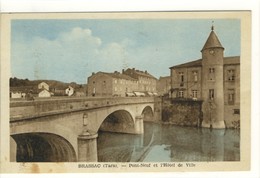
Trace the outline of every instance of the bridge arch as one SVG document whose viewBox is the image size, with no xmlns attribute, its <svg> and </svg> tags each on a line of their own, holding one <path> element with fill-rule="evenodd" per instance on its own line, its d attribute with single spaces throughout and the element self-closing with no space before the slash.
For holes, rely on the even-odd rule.
<svg viewBox="0 0 260 178">
<path fill-rule="evenodd" d="M 32 133 L 28 133 L 16 134 L 10 136 L 15 140 L 16 144 L 16 161 L 19 162 L 74 162 L 77 160 L 76 157 L 76 153 L 72 145 L 64 138 L 58 135 L 51 133 L 47 133 L 36 132 Z"/>
<path fill-rule="evenodd" d="M 152 107 L 148 105 L 149 106 L 145 106 L 142 110 L 142 113 L 144 121 L 153 121 L 154 119 L 154 113 Z"/>
<path fill-rule="evenodd" d="M 135 120 L 129 111 L 121 109 L 122 110 L 117 110 L 111 113 L 107 116 L 105 118 L 101 124 L 98 130 L 104 131 L 126 133 L 131 133 L 134 131 L 135 127 Z"/>
</svg>

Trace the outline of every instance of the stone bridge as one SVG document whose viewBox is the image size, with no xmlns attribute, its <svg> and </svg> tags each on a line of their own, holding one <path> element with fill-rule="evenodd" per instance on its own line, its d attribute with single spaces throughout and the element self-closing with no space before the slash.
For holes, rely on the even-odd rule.
<svg viewBox="0 0 260 178">
<path fill-rule="evenodd" d="M 10 157 L 11 161 L 26 162 L 54 162 L 73 162 L 80 161 L 93 162 L 97 162 L 97 144 L 96 140 L 99 130 L 105 131 L 125 133 L 136 134 L 143 134 L 143 120 L 147 118 L 154 118 L 154 106 L 155 98 L 151 97 L 143 97 L 139 98 L 135 97 L 105 98 L 89 98 L 53 98 L 31 101 L 11 101 L 10 106 L 10 133 L 11 137 L 10 142 Z"/>
</svg>

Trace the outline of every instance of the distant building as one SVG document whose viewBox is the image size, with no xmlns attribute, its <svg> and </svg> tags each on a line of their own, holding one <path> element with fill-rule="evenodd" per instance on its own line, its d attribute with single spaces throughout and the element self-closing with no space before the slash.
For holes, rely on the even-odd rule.
<svg viewBox="0 0 260 178">
<path fill-rule="evenodd" d="M 74 89 L 74 93 L 73 96 L 80 97 L 87 96 L 86 93 L 87 93 L 86 90 L 86 85 L 81 85 L 79 86 Z"/>
<path fill-rule="evenodd" d="M 55 96 L 66 96 L 65 91 L 67 88 L 68 87 L 62 87 L 58 86 L 58 88 L 56 85 L 54 88 L 53 86 L 50 90 L 54 95 Z"/>
<path fill-rule="evenodd" d="M 88 78 L 88 96 L 126 96 L 126 93 L 129 92 L 136 91 L 138 88 L 138 80 L 133 78 L 129 76 L 116 71 L 114 73 L 110 73 L 102 72 L 94 73 L 89 77 Z"/>
<path fill-rule="evenodd" d="M 10 97 L 13 98 L 23 98 L 23 96 L 21 92 L 17 91 L 18 92 L 12 91 L 10 93 Z"/>
<path fill-rule="evenodd" d="M 42 82 L 38 84 L 38 89 L 45 89 L 49 91 L 49 85 L 47 83 L 43 82 Z"/>
<path fill-rule="evenodd" d="M 212 30 L 206 42 L 201 51 L 202 55 L 202 59 L 174 66 L 170 68 L 171 72 L 171 94 L 173 98 L 190 98 L 196 100 L 202 100 L 203 102 L 202 106 L 203 118 L 202 126 L 205 127 L 221 128 L 230 127 L 235 122 L 240 122 L 240 56 L 228 57 L 224 57 L 224 49 L 214 31 L 214 26 Z"/>
<path fill-rule="evenodd" d="M 74 93 L 74 88 L 70 86 L 65 89 L 65 94 L 68 96 L 72 96 Z"/>
<path fill-rule="evenodd" d="M 143 71 L 137 70 L 134 68 L 131 69 L 123 70 L 122 73 L 123 74 L 127 75 L 137 80 L 138 81 L 138 85 L 137 91 L 146 92 L 156 92 L 156 89 L 157 79 L 146 71 Z"/>
<path fill-rule="evenodd" d="M 86 93 L 82 91 L 75 91 L 73 95 L 73 96 L 80 97 L 86 96 Z"/>
<path fill-rule="evenodd" d="M 10 87 L 10 98 L 24 98 L 24 99 L 26 98 L 28 93 L 32 93 L 34 91 L 36 93 L 35 96 L 39 96 L 38 95 L 37 91 L 40 90 L 36 87 L 38 86 L 25 86 L 23 87 Z"/>
<path fill-rule="evenodd" d="M 51 92 L 50 92 L 44 88 L 45 89 L 41 89 L 36 93 L 38 93 L 38 97 L 51 97 Z"/>
<path fill-rule="evenodd" d="M 158 81 L 157 82 L 157 93 L 162 96 L 164 95 L 168 95 L 170 93 L 171 85 L 171 77 L 169 76 L 165 76 L 167 77 L 160 77 Z"/>
<path fill-rule="evenodd" d="M 10 98 L 26 98 L 26 95 L 27 97 L 29 93 L 34 97 L 51 97 L 52 93 L 49 90 L 49 85 L 46 83 L 44 82 L 40 82 L 42 83 L 32 85 L 32 86 L 14 87 L 10 87 Z"/>
<path fill-rule="evenodd" d="M 10 98 L 25 98 L 27 91 L 28 93 L 27 89 L 26 89 L 22 87 L 10 87 Z"/>
</svg>

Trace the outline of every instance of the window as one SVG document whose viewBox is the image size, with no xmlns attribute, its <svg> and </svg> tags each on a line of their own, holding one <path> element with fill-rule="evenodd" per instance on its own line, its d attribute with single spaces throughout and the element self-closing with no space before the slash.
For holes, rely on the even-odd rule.
<svg viewBox="0 0 260 178">
<path fill-rule="evenodd" d="M 116 88 L 115 86 L 114 91 L 117 91 L 117 87 Z"/>
<path fill-rule="evenodd" d="M 215 68 L 209 68 L 209 80 L 215 80 Z"/>
<path fill-rule="evenodd" d="M 231 69 L 227 71 L 227 75 L 228 81 L 234 81 L 235 79 L 235 70 Z"/>
<path fill-rule="evenodd" d="M 193 98 L 197 98 L 198 91 L 196 90 L 192 90 L 192 96 Z"/>
<path fill-rule="evenodd" d="M 183 72 L 179 72 L 180 80 L 180 82 L 184 82 L 184 73 Z"/>
<path fill-rule="evenodd" d="M 233 89 L 229 89 L 228 92 L 228 103 L 229 105 L 233 105 L 235 101 L 235 90 Z"/>
<path fill-rule="evenodd" d="M 215 69 L 213 68 L 209 68 L 209 73 L 214 73 L 215 71 Z"/>
<path fill-rule="evenodd" d="M 214 89 L 210 89 L 209 92 L 209 99 L 212 100 L 214 99 Z"/>
<path fill-rule="evenodd" d="M 117 81 L 117 80 L 115 79 L 114 81 L 116 85 Z"/>
<path fill-rule="evenodd" d="M 197 82 L 198 80 L 198 72 L 197 71 L 193 71 L 193 78 L 194 82 Z"/>
<path fill-rule="evenodd" d="M 234 113 L 232 114 L 236 114 L 240 115 L 240 109 L 234 109 Z"/>
<path fill-rule="evenodd" d="M 179 91 L 179 97 L 183 98 L 184 96 L 184 92 L 183 91 Z"/>
</svg>

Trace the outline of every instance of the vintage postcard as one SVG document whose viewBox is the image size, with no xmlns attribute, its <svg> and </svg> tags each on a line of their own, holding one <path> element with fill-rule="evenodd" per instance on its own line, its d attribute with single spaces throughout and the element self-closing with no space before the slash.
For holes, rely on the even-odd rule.
<svg viewBox="0 0 260 178">
<path fill-rule="evenodd" d="M 251 11 L 219 11 L 217 12 L 146 12 L 116 13 L 20 13 L 1 14 L 1 173 L 59 173 L 96 172 L 141 172 L 246 171 L 250 170 L 251 140 L 250 132 L 251 64 Z"/>
</svg>

